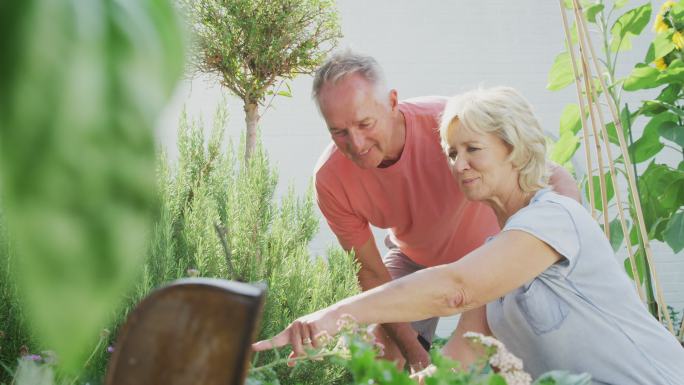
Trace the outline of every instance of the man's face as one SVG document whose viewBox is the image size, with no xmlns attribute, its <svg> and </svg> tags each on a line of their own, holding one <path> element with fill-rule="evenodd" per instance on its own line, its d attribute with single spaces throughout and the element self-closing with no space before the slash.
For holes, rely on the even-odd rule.
<svg viewBox="0 0 684 385">
<path fill-rule="evenodd" d="M 335 84 L 327 84 L 322 87 L 318 95 L 320 110 L 328 126 L 332 138 L 339 150 L 359 167 L 363 169 L 377 168 L 383 160 L 395 160 L 392 146 L 398 141 L 392 135 L 397 130 L 393 130 L 392 109 L 396 104 L 396 92 L 388 93 L 385 100 L 381 100 L 375 88 L 358 74 L 351 74 L 341 79 Z"/>
</svg>

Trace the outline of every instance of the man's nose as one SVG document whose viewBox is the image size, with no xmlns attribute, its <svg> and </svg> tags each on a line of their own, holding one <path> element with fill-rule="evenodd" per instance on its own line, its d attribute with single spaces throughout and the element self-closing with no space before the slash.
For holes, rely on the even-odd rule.
<svg viewBox="0 0 684 385">
<path fill-rule="evenodd" d="M 355 151 L 362 151 L 364 148 L 365 140 L 365 136 L 361 133 L 352 131 L 350 134 L 350 144 L 352 145 L 352 149 Z"/>
</svg>

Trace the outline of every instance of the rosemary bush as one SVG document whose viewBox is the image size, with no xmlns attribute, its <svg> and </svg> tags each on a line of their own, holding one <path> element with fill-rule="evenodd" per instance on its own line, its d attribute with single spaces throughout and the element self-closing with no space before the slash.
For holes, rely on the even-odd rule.
<svg viewBox="0 0 684 385">
<path fill-rule="evenodd" d="M 210 136 L 205 138 L 203 125 L 182 115 L 179 122 L 178 143 L 179 157 L 176 165 L 170 165 L 164 154 L 160 155 L 157 168 L 158 196 L 155 223 L 143 272 L 122 309 L 113 309 L 110 344 L 116 340 L 116 331 L 135 304 L 152 290 L 175 279 L 191 275 L 223 278 L 249 282 L 264 282 L 269 286 L 259 338 L 266 338 L 279 332 L 292 320 L 358 292 L 356 277 L 357 267 L 352 257 L 340 249 L 330 249 L 326 260 L 309 255 L 308 244 L 319 229 L 312 189 L 299 198 L 292 187 L 278 202 L 273 198 L 278 176 L 261 147 L 246 164 L 241 155 L 242 151 L 224 143 L 225 124 L 228 117 L 224 108 L 218 108 Z M 5 278 L 9 273 L 11 252 L 0 227 L 0 299 L 0 328 L 5 336 L 0 341 L 0 363 L 10 368 L 16 367 L 20 346 L 31 342 L 19 305 L 16 289 Z M 327 383 L 339 383 L 349 377 L 342 367 L 330 362 L 307 362 L 293 370 L 283 367 L 276 370 L 282 384 L 319 384 L 322 378 Z M 87 363 L 77 382 L 101 383 L 109 356 L 105 343 L 94 350 L 93 359 Z M 259 355 L 257 364 L 267 363 L 274 359 L 273 353 Z M 223 247 L 216 227 L 222 231 L 228 248 Z M 32 354 L 47 348 L 29 345 Z M 6 372 L 0 383 L 10 381 Z"/>
</svg>

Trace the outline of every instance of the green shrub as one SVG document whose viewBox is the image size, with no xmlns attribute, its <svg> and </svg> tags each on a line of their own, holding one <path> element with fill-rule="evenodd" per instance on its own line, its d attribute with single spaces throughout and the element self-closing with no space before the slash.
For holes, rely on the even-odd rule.
<svg viewBox="0 0 684 385">
<path fill-rule="evenodd" d="M 278 203 L 274 198 L 278 175 L 260 146 L 247 164 L 240 155 L 243 151 L 223 142 L 227 117 L 225 109 L 219 107 L 209 138 L 205 138 L 203 124 L 191 121 L 184 112 L 180 119 L 178 137 L 179 159 L 171 166 L 163 153 L 158 160 L 158 197 L 155 223 L 144 268 L 136 286 L 129 294 L 124 309 L 112 309 L 113 319 L 109 344 L 115 343 L 116 331 L 135 304 L 153 289 L 178 278 L 194 275 L 223 278 L 249 282 L 266 282 L 268 289 L 259 338 L 266 338 L 277 333 L 296 317 L 309 313 L 358 292 L 356 277 L 357 267 L 352 257 L 338 248 L 329 250 L 327 260 L 309 255 L 308 245 L 319 228 L 311 186 L 304 197 L 297 197 L 292 186 Z M 30 342 L 14 285 L 4 278 L 10 274 L 11 252 L 0 227 L 0 299 L 0 328 L 6 335 L 0 342 L 0 363 L 12 368 L 16 366 L 20 346 Z M 301 364 L 292 371 L 284 367 L 277 369 L 281 384 L 320 384 L 323 377 L 325 383 L 339 383 L 348 378 L 343 368 L 330 362 Z M 96 348 L 93 358 L 81 374 L 77 383 L 101 383 L 109 356 L 104 343 Z M 274 352 L 258 356 L 258 363 L 271 362 Z M 226 250 L 222 245 L 216 226 L 225 230 Z M 0 376 L 0 383 L 9 381 L 9 375 Z M 29 345 L 30 349 L 41 350 Z"/>
<path fill-rule="evenodd" d="M 227 117 L 226 109 L 218 108 L 209 138 L 205 137 L 203 124 L 189 119 L 184 112 L 179 121 L 178 142 L 179 157 L 175 165 L 170 165 L 163 153 L 158 162 L 159 207 L 147 261 L 139 284 L 131 297 L 129 309 L 151 290 L 172 280 L 192 274 L 250 282 L 266 282 L 268 289 L 259 338 L 266 338 L 277 333 L 298 316 L 306 314 L 358 292 L 356 277 L 357 268 L 352 257 L 340 249 L 330 249 L 327 260 L 309 255 L 308 245 L 319 229 L 312 188 L 302 197 L 297 197 L 292 186 L 279 202 L 273 199 L 278 177 L 275 169 L 271 167 L 263 148 L 259 147 L 247 164 L 240 155 L 243 151 L 223 142 Z M 336 383 L 344 377 L 344 371 L 330 363 L 308 363 L 290 373 L 285 367 L 279 372 L 283 384 L 319 384 L 323 377 L 327 383 Z M 98 372 L 104 371 L 108 354 L 103 349 L 95 366 Z M 215 226 L 225 230 L 225 238 L 228 248 L 224 250 Z M 273 359 L 272 352 L 259 356 L 260 363 Z M 118 316 L 118 323 L 123 322 L 127 309 Z"/>
</svg>

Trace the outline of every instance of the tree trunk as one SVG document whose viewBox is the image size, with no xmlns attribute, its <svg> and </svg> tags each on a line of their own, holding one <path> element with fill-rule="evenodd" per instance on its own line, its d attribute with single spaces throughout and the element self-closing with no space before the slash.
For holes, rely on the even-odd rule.
<svg viewBox="0 0 684 385">
<path fill-rule="evenodd" d="M 244 107 L 246 115 L 245 121 L 246 123 L 246 133 L 245 156 L 245 161 L 249 161 L 256 147 L 257 131 L 257 125 L 260 117 L 258 111 L 258 104 L 255 102 L 246 102 Z"/>
</svg>

